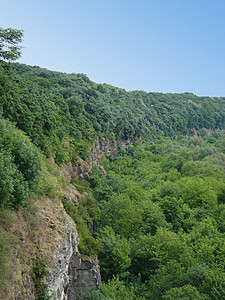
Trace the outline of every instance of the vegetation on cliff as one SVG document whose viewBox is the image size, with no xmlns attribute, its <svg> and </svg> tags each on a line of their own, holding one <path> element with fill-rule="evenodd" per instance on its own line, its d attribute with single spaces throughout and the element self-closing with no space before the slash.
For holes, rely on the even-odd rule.
<svg viewBox="0 0 225 300">
<path fill-rule="evenodd" d="M 85 74 L 66 74 L 16 63 L 10 64 L 0 60 L 0 189 L 1 237 L 0 241 L 1 275 L 0 285 L 4 285 L 4 278 L 10 281 L 7 271 L 9 256 L 13 253 L 11 249 L 24 248 L 16 239 L 15 221 L 19 220 L 18 216 L 25 220 L 20 232 L 27 228 L 33 247 L 36 243 L 31 231 L 38 228 L 31 216 L 36 215 L 34 202 L 43 208 L 44 204 L 55 205 L 49 199 L 59 199 L 60 190 L 74 184 L 82 195 L 77 206 L 69 197 L 61 197 L 64 208 L 76 223 L 80 237 L 80 251 L 87 255 L 98 254 L 103 282 L 100 291 L 78 296 L 87 299 L 169 299 L 224 299 L 225 265 L 224 253 L 225 249 L 224 221 L 225 211 L 225 140 L 223 132 L 225 117 L 225 98 L 198 97 L 190 93 L 178 94 L 149 93 L 142 91 L 128 92 L 110 85 L 93 83 Z M 135 146 L 129 146 L 127 150 L 118 149 L 116 157 L 104 157 L 101 162 L 107 174 L 94 167 L 86 180 L 73 176 L 68 180 L 60 181 L 53 163 L 49 163 L 48 158 L 60 165 L 64 163 L 75 162 L 79 157 L 85 160 L 90 156 L 89 148 L 99 135 L 106 136 L 111 140 L 140 140 Z M 40 248 L 32 263 L 37 276 L 41 254 Z M 21 52 L 15 52 L 13 57 L 8 56 L 4 58 L 13 61 Z M 47 297 L 46 291 L 39 290 L 39 276 L 35 288 Z M 13 228 L 7 237 L 7 226 Z M 5 53 L 1 45 L 0 58 Z M 41 197 L 46 200 L 40 204 Z M 33 252 L 30 246 L 29 255 Z M 20 34 L 17 41 L 21 41 Z"/>
</svg>

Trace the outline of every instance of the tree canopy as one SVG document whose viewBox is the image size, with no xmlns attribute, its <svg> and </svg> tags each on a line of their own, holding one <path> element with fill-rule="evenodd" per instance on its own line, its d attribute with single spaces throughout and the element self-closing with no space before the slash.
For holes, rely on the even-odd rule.
<svg viewBox="0 0 225 300">
<path fill-rule="evenodd" d="M 13 61 L 17 59 L 21 56 L 21 48 L 22 48 L 20 44 L 22 41 L 23 34 L 23 30 L 21 30 L 9 28 L 4 29 L 0 27 L 0 60 L 2 59 L 8 61 Z"/>
</svg>

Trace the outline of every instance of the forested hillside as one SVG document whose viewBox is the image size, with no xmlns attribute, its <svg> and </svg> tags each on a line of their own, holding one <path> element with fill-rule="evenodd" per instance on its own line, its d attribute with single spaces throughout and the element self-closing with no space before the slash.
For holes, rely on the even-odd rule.
<svg viewBox="0 0 225 300">
<path fill-rule="evenodd" d="M 98 255 L 101 270 L 102 282 L 100 290 L 77 293 L 77 299 L 225 299 L 225 139 L 224 135 L 225 123 L 225 98 L 199 97 L 191 93 L 177 94 L 165 94 L 140 91 L 128 91 L 106 84 L 93 83 L 85 74 L 66 74 L 16 63 L 10 64 L 0 61 L 0 205 L 2 220 L 0 228 L 2 235 L 0 242 L 1 274 L 0 285 L 4 286 L 6 280 L 10 279 L 7 261 L 16 241 L 10 242 L 5 230 L 10 222 L 10 212 L 28 211 L 32 215 L 32 209 L 29 205 L 44 196 L 60 200 L 66 212 L 76 223 L 80 240 L 79 251 L 85 255 Z M 75 163 L 78 159 L 87 160 L 90 156 L 90 148 L 99 136 L 113 142 L 124 140 L 129 142 L 130 146 L 126 149 L 117 149 L 117 156 L 103 156 L 100 163 L 104 168 L 104 172 L 96 166 L 92 168 L 85 180 L 74 175 L 70 183 L 83 195 L 75 206 L 68 198 L 60 198 L 60 184 L 65 187 L 68 183 L 58 182 L 55 164 L 59 167 L 71 162 Z M 38 261 L 33 269 L 37 299 L 49 299 L 48 293 L 41 283 L 46 271 L 47 263 L 41 265 Z"/>
<path fill-rule="evenodd" d="M 223 129 L 225 112 L 224 98 L 198 97 L 190 93 L 176 94 L 147 93 L 143 91 L 135 91 L 129 92 L 112 86 L 108 84 L 97 84 L 93 82 L 84 74 L 69 74 L 54 72 L 36 67 L 32 67 L 15 63 L 11 68 L 7 65 L 1 65 L 1 93 L 5 95 L 1 97 L 1 104 L 2 116 L 17 124 L 17 126 L 29 135 L 34 143 L 46 153 L 55 153 L 57 162 L 69 161 L 78 154 L 86 156 L 86 143 L 95 140 L 98 135 L 104 134 L 116 139 L 133 139 L 137 137 L 145 138 L 157 134 L 172 137 L 176 134 L 184 134 L 193 133 L 193 129 L 198 130 L 203 128 L 212 130 Z"/>
</svg>

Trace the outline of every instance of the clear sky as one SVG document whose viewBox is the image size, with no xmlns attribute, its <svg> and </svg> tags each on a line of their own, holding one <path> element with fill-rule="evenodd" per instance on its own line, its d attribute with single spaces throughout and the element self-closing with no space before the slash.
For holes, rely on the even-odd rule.
<svg viewBox="0 0 225 300">
<path fill-rule="evenodd" d="M 129 90 L 139 90 L 163 92 L 192 92 L 198 95 L 219 96 L 225 96 L 225 0 L 104 0 L 6 0 L 0 0 L 0 27 L 10 27 L 24 30 L 23 56 L 20 62 L 69 73 L 85 73 L 92 80 L 99 83 L 107 83 Z"/>
</svg>

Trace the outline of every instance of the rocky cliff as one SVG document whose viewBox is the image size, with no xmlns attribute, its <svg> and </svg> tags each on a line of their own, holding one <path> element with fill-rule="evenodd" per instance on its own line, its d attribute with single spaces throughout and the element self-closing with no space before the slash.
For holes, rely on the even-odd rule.
<svg viewBox="0 0 225 300">
<path fill-rule="evenodd" d="M 74 224 L 71 220 L 67 221 L 67 225 L 64 233 L 64 237 L 62 241 L 55 252 L 54 256 L 53 267 L 49 269 L 49 272 L 46 278 L 46 283 L 55 295 L 55 299 L 74 299 L 77 290 L 80 289 L 94 288 L 98 289 L 100 285 L 100 271 L 96 257 L 85 257 L 78 254 L 78 238 Z M 94 165 L 96 165 L 105 174 L 104 168 L 100 165 L 100 161 L 103 155 L 103 154 L 108 155 L 115 156 L 118 148 L 125 149 L 133 143 L 128 140 L 117 142 L 109 141 L 109 139 L 105 137 L 98 137 L 95 143 L 90 146 L 90 157 L 86 162 L 80 158 L 74 163 L 67 164 L 60 167 L 61 176 L 70 182 L 72 176 L 77 175 L 82 179 L 87 179 Z M 73 185 L 68 184 L 67 189 L 62 192 L 63 197 L 76 205 L 78 202 L 77 200 L 80 196 L 79 192 L 75 189 Z"/>
<path fill-rule="evenodd" d="M 8 257 L 9 272 L 6 283 L 1 290 L 0 299 L 5 300 L 20 300 L 24 299 L 29 300 L 39 299 L 39 295 L 47 291 L 48 290 L 53 299 L 62 300 L 73 299 L 78 289 L 85 289 L 89 287 L 98 289 L 100 284 L 100 272 L 96 257 L 87 258 L 80 255 L 78 251 L 78 245 L 79 241 L 78 236 L 74 222 L 66 214 L 59 200 L 46 198 L 36 200 L 36 205 L 35 212 L 28 212 L 25 216 L 23 211 L 15 212 L 10 217 L 10 225 L 6 223 L 7 230 L 11 245 L 10 254 Z M 1 222 L 7 222 L 6 217 L 2 216 Z M 44 282 L 47 286 L 41 286 L 40 282 Z"/>
<path fill-rule="evenodd" d="M 1 238 L 7 246 L 7 252 L 5 264 L 7 271 L 5 274 L 5 282 L 0 291 L 0 299 L 5 300 L 31 300 L 40 299 L 40 295 L 47 294 L 51 295 L 53 299 L 62 300 L 73 299 L 78 289 L 85 289 L 91 287 L 98 289 L 100 284 L 100 272 L 96 257 L 87 258 L 80 255 L 78 251 L 78 246 L 79 240 L 75 224 L 66 213 L 60 200 L 65 198 L 71 201 L 75 205 L 77 205 L 80 194 L 70 182 L 70 173 L 73 172 L 71 164 L 58 167 L 55 165 L 54 170 L 55 176 L 45 177 L 45 196 L 36 195 L 34 199 L 29 199 L 31 205 L 18 211 L 1 211 L 0 221 L 1 225 Z"/>
<path fill-rule="evenodd" d="M 74 222 L 66 215 L 66 221 L 64 225 L 63 237 L 57 246 L 54 251 L 54 256 L 52 262 L 52 267 L 48 268 L 48 273 L 45 279 L 45 282 L 49 290 L 49 294 L 53 296 L 54 299 L 61 300 L 74 299 L 77 291 L 81 289 L 85 290 L 89 288 L 99 289 L 101 280 L 100 269 L 98 264 L 97 257 L 87 257 L 80 254 L 78 250 L 79 239 Z M 58 167 L 59 171 L 59 175 L 66 183 L 61 189 L 61 197 L 74 204 L 74 205 L 78 205 L 78 200 L 81 196 L 81 195 L 74 186 L 70 183 L 73 176 L 78 175 L 79 165 L 82 165 L 84 171 L 86 167 L 90 171 L 92 167 L 80 159 L 75 164 L 69 163 Z"/>
<path fill-rule="evenodd" d="M 82 179 L 88 178 L 94 164 L 104 173 L 104 168 L 99 164 L 103 154 L 112 156 L 116 155 L 118 147 L 124 149 L 133 143 L 129 141 L 114 142 L 104 137 L 99 137 L 90 147 L 90 155 L 89 159 L 85 161 L 79 158 L 76 162 L 58 166 L 52 161 L 51 171 L 47 173 L 42 182 L 43 188 L 43 196 L 37 195 L 30 199 L 31 206 L 14 212 L 9 217 L 7 214 L 2 216 L 0 220 L 3 231 L 2 236 L 10 236 L 10 249 L 8 259 L 8 267 L 9 271 L 6 282 L 1 291 L 1 300 L 12 300 L 10 299 L 19 300 L 25 299 L 30 300 L 38 299 L 37 294 L 45 292 L 52 296 L 52 299 L 61 300 L 75 299 L 74 298 L 78 289 L 99 288 L 101 278 L 100 271 L 96 257 L 85 257 L 79 254 L 78 247 L 79 240 L 75 224 L 66 213 L 61 203 L 61 199 L 65 199 L 76 206 L 81 195 L 71 182 L 72 176 L 78 176 Z M 45 285 L 42 286 L 43 281 Z"/>
<path fill-rule="evenodd" d="M 45 279 L 45 283 L 47 284 L 49 290 L 49 294 L 53 296 L 54 299 L 61 300 L 74 299 L 76 292 L 80 289 L 85 290 L 88 288 L 93 288 L 98 289 L 100 285 L 100 280 L 101 280 L 99 267 L 96 257 L 89 258 L 81 256 L 78 252 L 78 236 L 73 222 L 68 219 L 66 223 L 66 227 L 64 231 L 64 237 L 61 242 L 58 246 L 54 253 L 54 257 L 52 263 L 52 267 L 48 269 L 48 273 Z"/>
<path fill-rule="evenodd" d="M 96 140 L 90 147 L 89 151 L 90 155 L 89 159 L 85 161 L 79 158 L 73 165 L 73 172 L 78 175 L 81 179 L 87 179 L 94 165 L 98 167 L 100 171 L 104 174 L 105 172 L 103 167 L 101 166 L 100 161 L 103 156 L 103 155 L 110 156 L 114 156 L 116 155 L 119 148 L 124 150 L 125 149 L 137 142 L 139 141 L 137 140 L 131 140 L 133 141 L 127 140 L 113 141 L 104 136 L 99 136 Z"/>
</svg>

